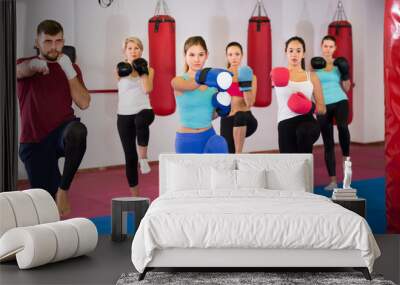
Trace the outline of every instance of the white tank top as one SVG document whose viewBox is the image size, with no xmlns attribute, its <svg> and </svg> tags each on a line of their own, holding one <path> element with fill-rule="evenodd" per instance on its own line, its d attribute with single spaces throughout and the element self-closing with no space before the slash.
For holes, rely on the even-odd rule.
<svg viewBox="0 0 400 285">
<path fill-rule="evenodd" d="M 275 87 L 275 94 L 277 99 L 278 109 L 278 122 L 298 116 L 300 115 L 290 110 L 287 103 L 291 95 L 296 92 L 302 92 L 307 98 L 312 99 L 313 89 L 313 85 L 311 81 L 309 72 L 306 72 L 307 76 L 307 80 L 298 82 L 293 81 L 289 81 L 288 85 L 284 87 Z"/>
<path fill-rule="evenodd" d="M 151 107 L 148 94 L 144 92 L 141 80 L 139 76 L 135 77 L 127 76 L 120 79 L 118 83 L 118 109 L 117 113 L 121 115 L 132 115 L 137 113 L 144 109 L 151 109 Z"/>
</svg>

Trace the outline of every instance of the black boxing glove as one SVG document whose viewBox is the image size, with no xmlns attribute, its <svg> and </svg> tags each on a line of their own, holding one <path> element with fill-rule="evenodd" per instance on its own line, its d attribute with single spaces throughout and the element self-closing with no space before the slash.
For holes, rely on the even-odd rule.
<svg viewBox="0 0 400 285">
<path fill-rule="evenodd" d="M 339 57 L 335 59 L 333 63 L 338 69 L 341 75 L 341 80 L 344 81 L 349 80 L 350 78 L 349 69 L 349 65 L 347 60 L 343 57 Z"/>
<path fill-rule="evenodd" d="M 324 69 L 325 68 L 327 63 L 326 64 L 326 60 L 322 57 L 313 57 L 311 60 L 311 65 L 314 70 Z"/>
<path fill-rule="evenodd" d="M 64 45 L 62 49 L 62 53 L 66 54 L 70 59 L 72 63 L 76 63 L 76 51 L 75 47 L 67 45 Z"/>
<path fill-rule="evenodd" d="M 133 72 L 132 67 L 129 63 L 123 62 L 119 62 L 117 65 L 117 70 L 119 77 L 124 77 L 128 76 Z"/>
<path fill-rule="evenodd" d="M 132 66 L 134 70 L 136 70 L 139 75 L 140 76 L 145 75 L 143 74 L 149 75 L 148 64 L 146 60 L 142 58 L 137 58 L 139 59 L 135 59 L 132 63 Z"/>
</svg>

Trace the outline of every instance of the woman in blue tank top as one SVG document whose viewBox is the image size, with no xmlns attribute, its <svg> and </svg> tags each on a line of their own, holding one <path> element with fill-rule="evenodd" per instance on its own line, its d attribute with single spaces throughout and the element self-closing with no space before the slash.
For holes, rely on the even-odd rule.
<svg viewBox="0 0 400 285">
<path fill-rule="evenodd" d="M 217 135 L 212 126 L 212 121 L 215 117 L 215 111 L 212 102 L 212 96 L 219 91 L 215 88 L 211 88 L 205 85 L 199 85 L 194 79 L 196 72 L 202 69 L 208 57 L 208 52 L 206 44 L 203 38 L 199 36 L 195 36 L 187 39 L 184 45 L 185 67 L 185 73 L 181 76 L 177 76 L 172 80 L 171 84 L 174 89 L 175 93 L 180 122 L 180 126 L 177 132 L 175 144 L 176 153 L 228 153 L 228 148 L 225 139 Z"/>
<path fill-rule="evenodd" d="M 319 123 L 324 144 L 325 160 L 326 165 L 330 178 L 330 182 L 325 188 L 325 190 L 332 190 L 337 187 L 337 181 L 336 172 L 334 132 L 333 128 L 335 120 L 337 126 L 339 141 L 344 161 L 350 155 L 350 135 L 348 127 L 349 106 L 348 99 L 346 92 L 350 89 L 351 85 L 349 78 L 348 62 L 343 58 L 334 59 L 333 55 L 336 49 L 336 41 L 334 37 L 327 35 L 322 40 L 321 45 L 323 57 L 321 66 L 313 66 L 320 80 L 326 105 L 327 110 L 326 114 L 317 117 Z"/>
</svg>

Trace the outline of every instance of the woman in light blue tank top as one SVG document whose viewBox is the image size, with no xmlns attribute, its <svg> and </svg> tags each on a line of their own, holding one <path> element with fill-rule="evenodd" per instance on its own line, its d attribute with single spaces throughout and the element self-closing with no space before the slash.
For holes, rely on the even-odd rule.
<svg viewBox="0 0 400 285">
<path fill-rule="evenodd" d="M 208 52 L 206 44 L 202 37 L 196 36 L 187 39 L 184 46 L 185 66 L 185 72 L 182 76 L 178 76 L 173 79 L 171 83 L 175 92 L 180 125 L 176 135 L 175 148 L 177 153 L 228 153 L 228 148 L 225 139 L 217 135 L 212 126 L 212 121 L 215 117 L 215 111 L 212 102 L 212 96 L 219 91 L 215 88 L 211 88 L 205 85 L 199 85 L 194 79 L 195 73 L 203 68 L 208 56 Z"/>
<path fill-rule="evenodd" d="M 325 188 L 325 190 L 332 190 L 337 187 L 337 181 L 336 172 L 334 132 L 333 127 L 336 122 L 341 150 L 344 160 L 350 155 L 350 135 L 348 127 L 349 104 L 346 93 L 350 88 L 351 84 L 349 78 L 349 72 L 346 68 L 347 63 L 345 59 L 341 58 L 334 59 L 333 55 L 336 49 L 336 41 L 334 37 L 328 35 L 323 38 L 321 44 L 323 59 L 319 58 L 323 62 L 322 66 L 314 66 L 316 73 L 320 80 L 327 109 L 326 114 L 317 117 L 319 123 L 324 144 L 325 160 L 328 173 L 330 177 L 330 182 Z M 326 67 L 322 68 L 321 67 L 326 63 Z"/>
</svg>

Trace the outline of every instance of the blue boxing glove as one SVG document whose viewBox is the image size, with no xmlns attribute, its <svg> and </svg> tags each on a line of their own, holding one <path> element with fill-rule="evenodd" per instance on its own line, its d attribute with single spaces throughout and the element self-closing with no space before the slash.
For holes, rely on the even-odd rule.
<svg viewBox="0 0 400 285">
<path fill-rule="evenodd" d="M 224 92 L 217 92 L 219 93 L 215 93 L 212 98 L 212 104 L 214 108 L 215 108 L 217 113 L 220 117 L 224 117 L 228 116 L 231 110 L 231 98 L 229 94 L 230 93 Z"/>
<path fill-rule="evenodd" d="M 249 66 L 243 66 L 238 69 L 238 79 L 239 87 L 240 91 L 248 91 L 252 90 L 253 71 L 252 70 Z"/>
<path fill-rule="evenodd" d="M 228 71 L 224 69 L 214 68 L 204 68 L 204 69 L 197 71 L 195 75 L 195 80 L 198 84 L 202 85 L 206 85 L 209 87 L 214 87 L 218 89 L 220 91 L 224 91 L 228 89 L 231 85 L 232 83 L 232 74 Z"/>
</svg>

